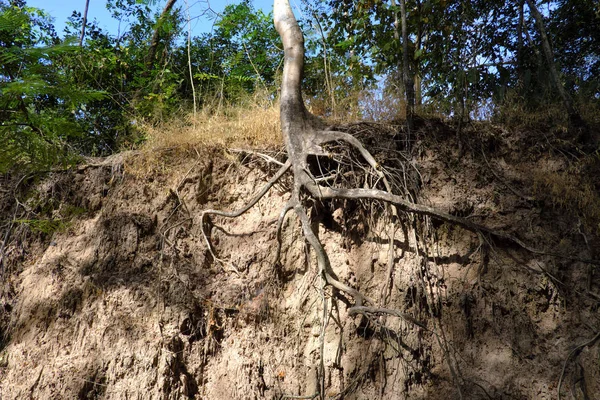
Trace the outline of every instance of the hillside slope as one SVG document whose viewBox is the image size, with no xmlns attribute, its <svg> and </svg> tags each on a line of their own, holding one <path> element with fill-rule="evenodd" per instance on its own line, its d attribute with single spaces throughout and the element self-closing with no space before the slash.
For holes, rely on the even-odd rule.
<svg viewBox="0 0 600 400">
<path fill-rule="evenodd" d="M 284 181 L 239 219 L 213 219 L 214 227 L 205 225 L 219 260 L 212 257 L 203 238 L 200 212 L 208 208 L 239 210 L 264 184 L 278 167 L 254 153 L 231 153 L 215 148 L 172 148 L 151 152 L 128 152 L 46 175 L 40 179 L 4 177 L 0 210 L 3 223 L 0 392 L 2 399 L 281 399 L 314 394 L 324 378 L 325 398 L 364 399 L 555 399 L 561 384 L 563 398 L 600 398 L 600 371 L 598 357 L 600 284 L 596 265 L 571 260 L 600 258 L 599 157 L 580 153 L 569 143 L 555 138 L 540 140 L 537 132 L 513 132 L 486 124 L 469 126 L 458 144 L 456 132 L 442 121 L 421 121 L 410 161 L 394 149 L 395 128 L 363 124 L 344 128 L 362 137 L 384 167 L 395 174 L 407 196 L 450 213 L 514 235 L 538 249 L 563 254 L 566 258 L 529 252 L 519 247 L 436 220 L 402 213 L 393 218 L 388 207 L 372 202 L 312 204 L 312 215 L 338 278 L 378 301 L 379 306 L 405 313 L 424 326 L 391 315 L 349 316 L 350 299 L 327 286 L 324 290 L 295 218 L 288 217 L 283 227 L 281 259 L 275 264 L 277 219 L 288 196 Z M 347 182 L 359 183 L 350 170 Z M 314 168 L 332 168 L 324 163 Z"/>
</svg>

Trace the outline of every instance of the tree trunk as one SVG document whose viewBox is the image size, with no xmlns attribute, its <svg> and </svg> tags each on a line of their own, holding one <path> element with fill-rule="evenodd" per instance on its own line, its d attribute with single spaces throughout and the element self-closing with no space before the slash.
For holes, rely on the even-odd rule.
<svg viewBox="0 0 600 400">
<path fill-rule="evenodd" d="M 412 75 L 409 64 L 408 43 L 407 22 L 406 13 L 405 0 L 400 0 L 401 19 L 402 31 L 403 61 L 403 76 L 405 85 L 407 101 L 406 112 L 407 125 L 409 133 L 413 130 L 413 123 L 415 103 L 414 81 Z"/>
<path fill-rule="evenodd" d="M 316 117 L 309 113 L 304 104 L 301 91 L 301 82 L 303 77 L 304 59 L 304 37 L 291 9 L 288 0 L 274 0 L 274 20 L 275 26 L 282 40 L 284 49 L 284 63 L 280 99 L 280 119 L 283 137 L 290 158 L 294 164 L 298 163 L 299 175 L 305 175 L 301 170 L 306 168 L 306 160 L 307 152 L 321 153 L 310 140 L 314 137 L 311 132 L 318 128 L 321 124 Z"/>
<path fill-rule="evenodd" d="M 294 179 L 290 199 L 282 212 L 280 220 L 290 210 L 294 210 L 301 223 L 304 238 L 315 251 L 320 273 L 328 284 L 353 296 L 357 305 L 361 305 L 364 298 L 359 292 L 338 280 L 332 270 L 329 259 L 307 214 L 301 197 L 305 191 L 315 198 L 321 198 L 324 187 L 318 184 L 310 172 L 307 159 L 310 155 L 327 156 L 320 145 L 330 142 L 346 142 L 359 151 L 365 159 L 387 185 L 387 180 L 373 157 L 356 138 L 347 133 L 335 131 L 324 130 L 325 126 L 321 120 L 307 111 L 302 98 L 301 86 L 304 64 L 304 40 L 303 35 L 293 13 L 288 0 L 274 0 L 274 21 L 276 29 L 282 39 L 284 51 L 284 64 L 280 98 L 280 118 L 282 133 L 288 156 L 288 160 L 280 170 L 284 172 L 290 168 Z"/>
<path fill-rule="evenodd" d="M 548 38 L 545 29 L 542 16 L 535 4 L 535 0 L 526 0 L 532 14 L 534 18 L 541 37 L 542 47 L 543 52 L 550 71 L 550 77 L 562 100 L 571 122 L 576 124 L 580 124 L 581 118 L 575 109 L 571 98 L 560 81 L 558 72 L 555 64 L 553 52 Z"/>
<path fill-rule="evenodd" d="M 160 35 L 160 30 L 165 19 L 173 7 L 177 0 L 168 0 L 156 24 L 155 30 L 154 30 L 147 56 L 146 57 L 146 75 L 151 70 L 152 70 L 157 48 L 159 43 Z"/>
<path fill-rule="evenodd" d="M 518 80 L 518 86 L 519 90 L 523 90 L 524 81 L 523 60 L 523 35 L 524 13 L 524 0 L 519 0 L 519 13 L 517 29 L 517 52 L 516 56 Z"/>
<path fill-rule="evenodd" d="M 79 42 L 79 46 L 81 47 L 82 46 L 85 35 L 87 20 L 89 5 L 89 1 L 91 0 L 86 0 L 85 7 L 83 15 L 82 27 Z"/>
<path fill-rule="evenodd" d="M 422 82 L 420 75 L 416 74 L 414 76 L 415 96 L 415 109 L 419 109 L 422 104 L 422 86 L 421 82 Z"/>
<path fill-rule="evenodd" d="M 414 85 L 415 101 L 415 114 L 420 110 L 422 103 L 422 90 L 421 85 L 422 81 L 421 76 L 421 55 L 423 51 L 423 39 L 425 35 L 424 33 L 423 18 L 423 9 L 421 0 L 417 0 L 416 4 L 417 6 L 417 17 L 418 21 L 413 58 L 413 68 L 412 72 Z M 415 57 L 418 53 L 419 57 Z"/>
<path fill-rule="evenodd" d="M 413 75 L 415 99 L 415 112 L 419 109 L 422 104 L 422 90 L 421 85 L 420 64 L 420 60 L 415 58 L 414 63 L 414 68 Z M 420 25 L 416 36 L 415 47 L 415 52 L 419 52 L 422 48 L 422 41 L 423 35 L 421 26 Z"/>
</svg>

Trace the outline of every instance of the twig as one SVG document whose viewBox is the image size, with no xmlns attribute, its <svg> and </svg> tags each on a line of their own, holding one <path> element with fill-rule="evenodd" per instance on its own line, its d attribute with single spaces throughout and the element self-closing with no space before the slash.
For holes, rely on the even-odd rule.
<svg viewBox="0 0 600 400">
<path fill-rule="evenodd" d="M 229 151 L 237 153 L 247 153 L 255 155 L 263 159 L 268 162 L 276 164 L 280 166 L 284 166 L 284 163 L 283 163 L 268 155 L 263 153 L 248 149 L 240 149 L 234 148 L 236 149 L 229 149 Z"/>
</svg>

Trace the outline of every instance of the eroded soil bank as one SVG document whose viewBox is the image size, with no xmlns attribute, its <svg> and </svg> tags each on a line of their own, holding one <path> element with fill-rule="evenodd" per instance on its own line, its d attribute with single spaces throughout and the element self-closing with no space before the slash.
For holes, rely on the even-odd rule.
<svg viewBox="0 0 600 400">
<path fill-rule="evenodd" d="M 206 226 L 219 261 L 211 257 L 201 232 L 200 211 L 209 208 L 233 210 L 243 206 L 278 167 L 255 155 L 211 149 L 189 148 L 123 154 L 39 177 L 2 178 L 2 269 L 0 381 L 1 399 L 275 399 L 316 394 L 323 376 L 326 399 L 556 399 L 560 383 L 563 398 L 600 398 L 600 389 L 599 316 L 600 286 L 596 266 L 530 251 L 438 221 L 401 213 L 395 218 L 383 204 L 338 202 L 311 205 L 311 213 L 339 279 L 379 302 L 377 306 L 404 312 L 426 327 L 392 316 L 348 316 L 353 298 L 323 286 L 292 213 L 283 226 L 281 259 L 274 264 L 277 219 L 288 196 L 285 179 L 246 214 L 236 219 L 213 219 L 214 227 Z M 458 146 L 456 132 L 439 121 L 422 121 L 420 134 L 411 146 L 414 157 L 410 162 L 389 150 L 395 139 L 389 130 L 357 125 L 349 130 L 362 137 L 412 199 L 515 235 L 538 249 L 586 259 L 599 258 L 598 156 L 576 153 L 576 147 L 560 139 L 539 139 L 539 134 L 510 132 L 489 125 L 468 127 Z M 356 184 L 356 173 L 344 182 Z"/>
</svg>

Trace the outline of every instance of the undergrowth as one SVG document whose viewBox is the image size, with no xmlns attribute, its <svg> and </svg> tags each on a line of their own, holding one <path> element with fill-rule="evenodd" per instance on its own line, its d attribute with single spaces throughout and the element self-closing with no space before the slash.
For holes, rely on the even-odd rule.
<svg viewBox="0 0 600 400">
<path fill-rule="evenodd" d="M 206 104 L 198 111 L 176 116 L 153 125 L 147 124 L 142 126 L 147 139 L 139 149 L 142 157 L 128 157 L 129 161 L 125 164 L 126 172 L 139 178 L 146 177 L 169 176 L 169 179 L 183 178 L 171 176 L 181 163 L 177 160 L 195 159 L 199 160 L 215 153 L 222 154 L 224 158 L 228 158 L 229 150 L 238 148 L 242 149 L 279 150 L 283 148 L 279 117 L 279 103 L 271 101 L 245 101 L 235 105 L 216 102 Z"/>
<path fill-rule="evenodd" d="M 148 140 L 144 146 L 143 150 L 154 150 L 160 148 L 187 146 L 211 147 L 216 146 L 226 148 L 244 146 L 267 148 L 283 145 L 279 125 L 279 103 L 259 104 L 218 107 L 204 107 L 196 113 L 190 113 L 183 118 L 175 118 L 157 125 L 144 127 L 148 136 Z"/>
<path fill-rule="evenodd" d="M 567 133 L 569 129 L 569 122 L 567 114 L 562 103 L 557 102 L 549 99 L 543 104 L 539 104 L 535 106 L 528 105 L 523 97 L 513 92 L 507 94 L 502 103 L 497 106 L 492 118 L 492 122 L 505 125 L 506 127 L 520 130 L 541 131 L 548 133 Z M 600 125 L 600 102 L 584 101 L 575 98 L 575 107 L 583 119 L 592 128 Z"/>
</svg>

